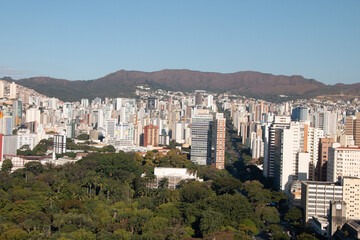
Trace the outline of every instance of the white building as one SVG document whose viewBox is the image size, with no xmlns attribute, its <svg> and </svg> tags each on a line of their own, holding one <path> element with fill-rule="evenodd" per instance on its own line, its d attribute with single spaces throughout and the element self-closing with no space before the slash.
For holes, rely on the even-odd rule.
<svg viewBox="0 0 360 240">
<path fill-rule="evenodd" d="M 275 182 L 275 187 L 279 190 L 287 193 L 291 186 L 292 180 L 297 180 L 298 172 L 298 155 L 300 148 L 300 125 L 296 122 L 291 122 L 291 126 L 282 130 L 281 143 L 281 151 L 276 158 L 280 156 L 279 162 L 276 163 L 274 168 L 275 176 L 274 174 Z"/>
<path fill-rule="evenodd" d="M 213 95 L 210 95 L 210 93 L 207 97 L 207 108 L 212 108 L 213 104 Z"/>
<path fill-rule="evenodd" d="M 270 126 L 269 131 L 269 143 L 264 145 L 269 147 L 264 149 L 264 156 L 267 156 L 267 158 L 264 158 L 264 166 L 263 175 L 266 177 L 274 177 L 275 158 L 278 156 L 281 150 L 281 138 L 282 130 L 290 125 L 291 120 L 290 116 L 275 116 L 275 118 L 274 123 Z"/>
<path fill-rule="evenodd" d="M 275 187 L 279 190 L 283 191 L 287 194 L 289 191 L 293 180 L 314 180 L 315 168 L 318 157 L 318 150 L 319 140 L 323 135 L 323 131 L 309 126 L 309 122 L 305 121 L 301 121 L 299 122 L 291 122 L 290 125 L 282 129 L 275 129 L 281 137 L 280 144 L 281 148 L 280 152 L 277 147 L 274 151 L 274 159 L 279 159 L 274 165 L 274 171 Z"/>
<path fill-rule="evenodd" d="M 175 122 L 175 128 L 174 126 L 175 130 L 175 141 L 178 143 L 184 143 L 185 141 L 185 124 L 182 122 Z"/>
<path fill-rule="evenodd" d="M 198 178 L 195 174 L 188 171 L 188 169 L 184 168 L 171 168 L 159 167 L 155 167 L 154 170 L 154 174 L 156 177 L 155 181 L 149 184 L 151 188 L 158 188 L 159 184 L 162 179 L 167 178 L 168 180 L 168 188 L 171 189 L 176 189 L 176 188 L 180 181 L 185 180 L 190 180 L 203 181 L 203 180 Z"/>
<path fill-rule="evenodd" d="M 32 134 L 31 135 L 30 130 L 26 129 L 27 130 L 20 130 L 18 131 L 18 135 L 14 135 L 17 137 L 17 149 L 19 149 L 25 145 L 27 145 L 31 151 L 35 147 L 35 143 L 36 139 L 35 138 L 36 134 Z"/>
<path fill-rule="evenodd" d="M 9 98 L 12 99 L 16 99 L 17 97 L 17 84 L 16 86 L 15 82 L 12 82 L 10 85 L 10 93 Z"/>
<path fill-rule="evenodd" d="M 259 136 L 254 132 L 252 132 L 251 135 L 251 141 L 250 148 L 252 156 L 253 159 L 257 159 L 261 157 L 264 157 L 264 143 L 261 137 Z"/>
<path fill-rule="evenodd" d="M 315 112 L 314 117 L 314 127 L 323 130 L 325 135 L 328 136 L 334 135 L 336 134 L 337 126 L 337 113 L 328 111 L 323 111 L 325 112 Z"/>
<path fill-rule="evenodd" d="M 60 135 L 54 135 L 54 152 L 57 154 L 61 154 L 66 153 L 66 134 L 62 134 Z"/>
<path fill-rule="evenodd" d="M 329 150 L 328 162 L 327 171 L 327 181 L 337 181 L 341 177 L 353 177 L 360 178 L 360 147 L 340 147 L 340 143 L 335 143 Z"/>
<path fill-rule="evenodd" d="M 2 81 L 0 81 L 0 98 L 4 98 L 5 97 L 4 90 L 4 82 Z"/>
<path fill-rule="evenodd" d="M 343 188 L 340 183 L 329 182 L 307 181 L 303 181 L 302 184 L 301 196 L 302 207 L 304 211 L 304 221 L 308 226 L 311 222 L 313 217 L 318 217 L 327 218 L 330 210 L 330 201 L 338 201 L 343 199 Z"/>
<path fill-rule="evenodd" d="M 40 123 L 41 121 L 41 119 L 40 110 L 35 108 L 30 108 L 32 109 L 27 109 L 26 112 L 26 122 L 35 122 Z"/>
</svg>

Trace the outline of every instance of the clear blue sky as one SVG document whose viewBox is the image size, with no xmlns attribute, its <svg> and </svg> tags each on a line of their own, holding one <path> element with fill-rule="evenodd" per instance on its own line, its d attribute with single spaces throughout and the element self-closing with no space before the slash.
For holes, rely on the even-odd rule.
<svg viewBox="0 0 360 240">
<path fill-rule="evenodd" d="M 0 0 L 0 77 L 5 75 L 17 78 L 33 76 L 48 76 L 73 80 L 95 79 L 121 69 L 129 70 L 154 71 L 165 69 L 185 69 L 227 73 L 248 70 L 277 74 L 292 75 L 298 74 L 330 84 L 338 82 L 351 83 L 360 82 L 360 1 L 304 0 L 300 1 L 290 0 L 277 1 L 263 0 L 234 1 L 188 0 L 101 1 L 81 0 L 62 1 L 48 0 Z"/>
</svg>

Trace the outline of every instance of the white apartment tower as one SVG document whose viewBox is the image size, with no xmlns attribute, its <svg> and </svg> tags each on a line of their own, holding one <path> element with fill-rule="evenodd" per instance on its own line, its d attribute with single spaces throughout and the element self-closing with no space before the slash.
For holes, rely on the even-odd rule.
<svg viewBox="0 0 360 240">
<path fill-rule="evenodd" d="M 279 155 L 281 150 L 281 137 L 282 129 L 289 126 L 291 120 L 290 116 L 276 116 L 273 124 L 270 126 L 269 131 L 269 138 L 268 142 L 264 144 L 266 146 L 264 156 L 266 156 L 266 158 L 264 158 L 264 166 L 263 175 L 266 177 L 274 177 L 274 171 L 275 157 Z"/>
<path fill-rule="evenodd" d="M 17 97 L 17 84 L 16 86 L 15 82 L 12 82 L 10 85 L 10 99 L 16 99 Z"/>
<path fill-rule="evenodd" d="M 314 178 L 315 168 L 318 157 L 318 150 L 319 140 L 323 135 L 323 131 L 309 126 L 309 122 L 305 121 L 299 122 L 291 122 L 289 126 L 279 130 L 282 132 L 280 146 L 281 144 L 281 151 L 274 154 L 274 169 L 275 187 L 279 190 L 283 191 L 287 194 L 293 180 L 313 180 Z"/>
<path fill-rule="evenodd" d="M 0 81 L 0 98 L 4 98 L 4 85 L 3 81 Z"/>
<path fill-rule="evenodd" d="M 300 148 L 300 125 L 296 122 L 292 122 L 289 128 L 282 129 L 281 142 L 281 150 L 280 154 L 275 157 L 274 169 L 275 175 L 274 174 L 275 182 L 275 186 L 278 190 L 286 192 L 290 189 L 290 186 L 293 180 L 297 180 L 298 174 L 298 166 L 305 163 L 298 163 L 298 155 Z"/>
</svg>

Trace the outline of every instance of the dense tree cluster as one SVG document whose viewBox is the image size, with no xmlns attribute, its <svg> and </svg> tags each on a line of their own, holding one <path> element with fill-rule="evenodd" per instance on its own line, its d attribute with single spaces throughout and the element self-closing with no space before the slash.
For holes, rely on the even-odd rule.
<svg viewBox="0 0 360 240">
<path fill-rule="evenodd" d="M 44 166 L 36 162 L 27 163 L 24 169 L 20 169 L 10 174 L 8 161 L 4 162 L 0 177 L 0 239 L 168 239 L 189 239 L 201 237 L 208 239 L 248 239 L 261 231 L 282 235 L 282 230 L 267 227 L 279 222 L 278 202 L 283 198 L 279 193 L 266 189 L 257 181 L 242 182 L 232 177 L 224 170 L 220 171 L 209 166 L 200 167 L 191 163 L 186 156 L 177 149 L 172 149 L 165 157 L 158 152 L 148 152 L 145 157 L 132 153 L 94 153 L 74 164 L 69 164 L 59 167 L 48 165 Z M 182 182 L 176 190 L 166 189 L 166 180 L 160 189 L 150 189 L 145 186 L 147 182 L 153 179 L 153 170 L 154 166 L 187 167 L 191 171 L 197 172 L 206 181 L 202 182 L 193 181 Z M 296 213 L 288 215 L 296 218 Z M 273 201 L 275 206 L 269 206 Z M 145 172 L 145 177 L 140 176 Z"/>
</svg>

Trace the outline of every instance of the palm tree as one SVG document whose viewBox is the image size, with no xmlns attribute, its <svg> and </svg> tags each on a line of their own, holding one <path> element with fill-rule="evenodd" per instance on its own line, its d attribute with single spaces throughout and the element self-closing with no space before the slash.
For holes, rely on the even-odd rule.
<svg viewBox="0 0 360 240">
<path fill-rule="evenodd" d="M 187 168 L 187 172 L 190 174 L 198 175 L 197 174 L 200 168 L 200 166 L 196 164 L 192 164 Z"/>
<path fill-rule="evenodd" d="M 162 178 L 159 183 L 159 188 L 166 189 L 164 188 L 168 188 L 169 180 L 168 178 Z"/>
</svg>

